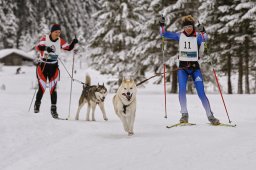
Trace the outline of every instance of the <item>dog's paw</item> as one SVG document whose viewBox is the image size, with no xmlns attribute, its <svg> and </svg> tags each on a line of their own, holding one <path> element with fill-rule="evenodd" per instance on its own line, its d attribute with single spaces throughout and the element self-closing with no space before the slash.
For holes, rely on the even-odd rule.
<svg viewBox="0 0 256 170">
<path fill-rule="evenodd" d="M 88 120 L 86 117 L 85 121 L 90 121 L 89 117 Z"/>
<path fill-rule="evenodd" d="M 108 121 L 108 118 L 104 118 L 105 121 Z"/>
<path fill-rule="evenodd" d="M 93 117 L 92 121 L 96 121 L 95 117 L 94 119 Z"/>
<path fill-rule="evenodd" d="M 128 132 L 128 136 L 130 136 L 134 135 L 134 132 Z"/>
</svg>

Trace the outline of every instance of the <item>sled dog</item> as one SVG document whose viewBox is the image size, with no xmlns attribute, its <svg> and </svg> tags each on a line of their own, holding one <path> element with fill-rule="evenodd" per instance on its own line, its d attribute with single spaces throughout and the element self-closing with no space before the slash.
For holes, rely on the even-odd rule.
<svg viewBox="0 0 256 170">
<path fill-rule="evenodd" d="M 92 121 L 95 121 L 95 109 L 98 104 L 102 112 L 104 120 L 107 121 L 108 119 L 106 115 L 104 104 L 104 101 L 107 94 L 107 90 L 103 82 L 103 85 L 91 85 L 91 79 L 89 75 L 86 75 L 85 82 L 82 93 L 79 100 L 79 103 L 75 119 L 78 120 L 79 120 L 79 114 L 81 109 L 85 104 L 86 103 L 88 104 L 86 117 L 86 121 L 90 121 L 89 116 L 90 118 L 90 112 L 92 109 Z"/>
<path fill-rule="evenodd" d="M 113 101 L 114 109 L 117 115 L 121 120 L 123 125 L 124 130 L 128 133 L 129 136 L 134 134 L 133 128 L 134 128 L 135 115 L 136 109 L 136 95 L 137 89 L 134 80 L 130 79 L 126 79 L 124 78 L 120 86 L 117 91 L 116 95 L 113 97 Z"/>
</svg>

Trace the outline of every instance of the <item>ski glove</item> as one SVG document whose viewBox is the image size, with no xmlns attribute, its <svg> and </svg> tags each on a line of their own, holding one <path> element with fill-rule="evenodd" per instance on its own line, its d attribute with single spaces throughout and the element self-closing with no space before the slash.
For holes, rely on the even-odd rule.
<svg viewBox="0 0 256 170">
<path fill-rule="evenodd" d="M 78 43 L 78 39 L 76 38 L 74 38 L 72 42 L 72 43 L 77 44 Z"/>
<path fill-rule="evenodd" d="M 54 52 L 54 50 L 50 47 L 46 47 L 46 51 L 49 53 Z"/>
<path fill-rule="evenodd" d="M 165 26 L 165 17 L 163 16 L 161 16 L 161 18 L 159 22 L 159 24 L 161 27 Z"/>
<path fill-rule="evenodd" d="M 206 32 L 204 26 L 203 25 L 199 23 L 197 27 L 198 29 L 198 31 L 202 32 Z"/>
</svg>

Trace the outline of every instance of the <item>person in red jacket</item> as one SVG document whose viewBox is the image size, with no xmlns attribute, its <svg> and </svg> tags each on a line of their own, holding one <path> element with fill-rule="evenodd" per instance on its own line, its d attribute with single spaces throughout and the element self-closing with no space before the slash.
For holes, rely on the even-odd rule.
<svg viewBox="0 0 256 170">
<path fill-rule="evenodd" d="M 64 50 L 71 51 L 78 42 L 79 41 L 75 38 L 70 44 L 67 44 L 65 40 L 61 38 L 60 39 L 61 30 L 61 26 L 58 24 L 53 24 L 51 28 L 51 32 L 50 35 L 45 35 L 41 38 L 39 43 L 36 47 L 36 50 L 40 52 L 39 64 L 38 65 L 36 71 L 39 87 L 39 89 L 36 96 L 36 100 L 34 106 L 34 113 L 38 113 L 40 110 L 41 100 L 47 86 L 47 79 L 49 80 L 48 85 L 50 90 L 51 100 L 51 114 L 53 118 L 58 118 L 57 107 L 56 108 L 57 100 L 57 93 L 56 89 L 57 83 L 59 77 L 58 58 L 61 52 L 61 50 Z"/>
</svg>

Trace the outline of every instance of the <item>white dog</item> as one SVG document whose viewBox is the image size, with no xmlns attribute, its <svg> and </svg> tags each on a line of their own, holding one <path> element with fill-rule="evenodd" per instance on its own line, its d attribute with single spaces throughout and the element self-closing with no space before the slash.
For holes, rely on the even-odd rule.
<svg viewBox="0 0 256 170">
<path fill-rule="evenodd" d="M 117 91 L 117 93 L 113 98 L 113 103 L 115 111 L 118 117 L 121 119 L 124 129 L 128 134 L 129 135 L 133 135 L 134 133 L 133 129 L 134 125 L 135 116 L 136 108 L 136 95 L 137 89 L 134 80 L 130 80 L 123 79 L 123 80 L 120 86 Z"/>
</svg>

